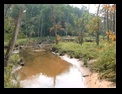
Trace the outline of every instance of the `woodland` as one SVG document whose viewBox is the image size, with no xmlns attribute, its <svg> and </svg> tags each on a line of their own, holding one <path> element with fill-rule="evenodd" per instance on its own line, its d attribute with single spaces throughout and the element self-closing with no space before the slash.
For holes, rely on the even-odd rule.
<svg viewBox="0 0 122 94">
<path fill-rule="evenodd" d="M 95 5 L 97 10 L 96 13 L 91 13 L 89 12 L 90 6 L 90 4 L 85 4 L 89 6 L 88 7 L 81 5 L 81 8 L 74 7 L 68 4 L 4 4 L 4 87 L 8 88 L 19 87 L 19 85 L 13 85 L 11 81 L 12 77 L 11 73 L 13 66 L 17 63 L 19 59 L 19 55 L 13 55 L 13 49 L 17 46 L 21 47 L 22 46 L 28 45 L 34 43 L 38 44 L 42 44 L 45 42 L 52 45 L 50 48 L 52 52 L 53 51 L 57 53 L 60 53 L 60 55 L 68 54 L 71 58 L 77 58 L 84 61 L 84 66 L 88 67 L 93 71 L 98 72 L 100 75 L 100 79 L 106 79 L 115 83 L 116 83 L 116 4 L 93 4 Z M 98 59 L 94 62 L 92 64 L 88 64 L 88 60 Z"/>
</svg>

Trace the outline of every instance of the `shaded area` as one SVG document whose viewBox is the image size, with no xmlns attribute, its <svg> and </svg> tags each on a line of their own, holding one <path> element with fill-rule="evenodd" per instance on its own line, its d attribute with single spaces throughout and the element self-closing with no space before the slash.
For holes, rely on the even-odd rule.
<svg viewBox="0 0 122 94">
<path fill-rule="evenodd" d="M 64 72 L 69 70 L 69 68 L 71 65 L 71 64 L 66 62 L 66 61 L 61 60 L 60 57 L 57 56 L 48 51 L 41 51 L 37 52 L 33 51 L 32 50 L 28 48 L 29 49 L 25 49 L 20 52 L 20 57 L 23 58 L 24 62 L 25 62 L 25 66 L 19 70 L 15 72 L 18 72 L 20 74 L 21 78 L 21 80 L 27 79 L 27 78 L 32 76 L 33 75 L 40 73 L 44 73 L 43 74 L 48 76 L 53 77 L 55 78 L 57 74 L 58 75 Z"/>
</svg>

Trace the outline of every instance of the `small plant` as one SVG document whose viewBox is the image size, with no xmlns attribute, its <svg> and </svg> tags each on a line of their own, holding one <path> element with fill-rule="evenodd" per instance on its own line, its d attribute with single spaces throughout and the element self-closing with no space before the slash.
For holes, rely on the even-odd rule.
<svg viewBox="0 0 122 94">
<path fill-rule="evenodd" d="M 16 80 L 16 84 L 15 81 L 13 78 L 13 76 L 11 72 L 12 70 L 13 65 L 11 65 L 13 64 L 9 65 L 6 67 L 4 67 L 4 88 L 19 88 L 20 87 L 20 83 L 19 80 Z"/>
<path fill-rule="evenodd" d="M 87 67 L 88 61 L 87 63 L 88 59 L 86 58 L 84 58 L 83 63 L 84 61 L 83 65 Z"/>
</svg>

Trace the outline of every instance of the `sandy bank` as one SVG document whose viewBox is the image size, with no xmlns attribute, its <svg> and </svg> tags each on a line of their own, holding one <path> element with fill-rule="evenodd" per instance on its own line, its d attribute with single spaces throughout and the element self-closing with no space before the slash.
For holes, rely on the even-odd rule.
<svg viewBox="0 0 122 94">
<path fill-rule="evenodd" d="M 109 81 L 97 79 L 99 78 L 99 74 L 97 73 L 92 73 L 88 67 L 84 67 L 83 64 L 83 62 L 78 60 L 79 59 L 72 58 L 72 59 L 67 55 L 63 55 L 65 56 L 60 56 L 60 57 L 68 62 L 69 62 L 76 66 L 82 73 L 82 75 L 90 75 L 85 77 L 84 78 L 84 83 L 87 88 L 116 88 L 116 84 Z M 90 63 L 91 63 L 95 60 L 91 60 Z"/>
</svg>

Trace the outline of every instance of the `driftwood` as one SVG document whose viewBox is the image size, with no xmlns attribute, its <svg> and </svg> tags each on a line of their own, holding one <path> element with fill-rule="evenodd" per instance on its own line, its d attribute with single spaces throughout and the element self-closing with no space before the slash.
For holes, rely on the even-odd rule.
<svg viewBox="0 0 122 94">
<path fill-rule="evenodd" d="M 88 77 L 90 75 L 83 75 L 83 77 Z"/>
<path fill-rule="evenodd" d="M 93 40 L 87 40 L 87 39 L 84 41 L 89 42 L 93 42 Z"/>
</svg>

